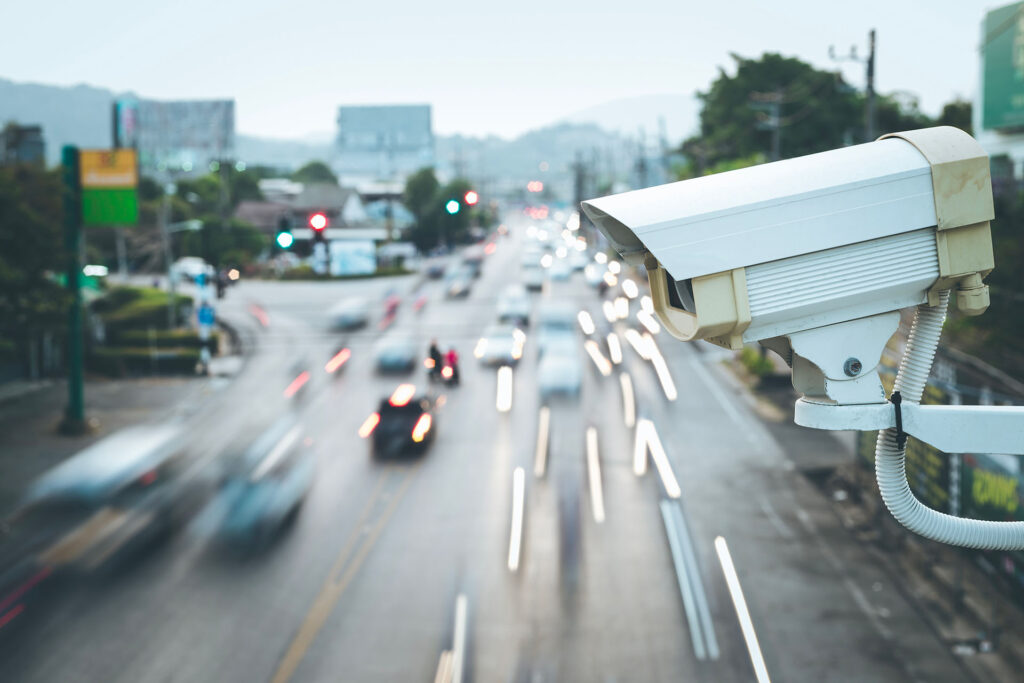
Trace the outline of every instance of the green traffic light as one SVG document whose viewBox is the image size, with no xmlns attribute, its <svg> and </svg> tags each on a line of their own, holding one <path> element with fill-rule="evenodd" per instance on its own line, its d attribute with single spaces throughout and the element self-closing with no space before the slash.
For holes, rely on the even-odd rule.
<svg viewBox="0 0 1024 683">
<path fill-rule="evenodd" d="M 458 201 L 453 198 L 446 203 L 445 208 L 447 212 L 451 215 L 457 214 L 460 209 L 460 205 Z"/>
<path fill-rule="evenodd" d="M 291 247 L 294 242 L 294 238 L 291 232 L 279 232 L 276 237 L 276 241 L 279 247 L 283 249 L 287 249 Z"/>
</svg>

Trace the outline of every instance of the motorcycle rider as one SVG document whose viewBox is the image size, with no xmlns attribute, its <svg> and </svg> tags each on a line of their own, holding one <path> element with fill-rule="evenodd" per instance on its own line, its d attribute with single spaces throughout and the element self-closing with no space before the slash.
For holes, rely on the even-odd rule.
<svg viewBox="0 0 1024 683">
<path fill-rule="evenodd" d="M 429 375 L 431 380 L 439 379 L 443 362 L 443 358 L 436 339 L 431 339 L 431 343 L 428 352 L 428 357 L 432 360 L 433 364 L 429 371 Z"/>
<path fill-rule="evenodd" d="M 453 346 L 448 351 L 445 358 L 445 362 L 446 366 L 450 367 L 452 371 L 451 384 L 458 385 L 460 381 L 460 374 L 458 364 L 458 355 Z"/>
</svg>

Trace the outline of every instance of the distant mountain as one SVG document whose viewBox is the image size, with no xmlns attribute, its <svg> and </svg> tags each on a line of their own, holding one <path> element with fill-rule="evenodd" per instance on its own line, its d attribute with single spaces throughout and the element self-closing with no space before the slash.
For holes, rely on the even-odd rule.
<svg viewBox="0 0 1024 683">
<path fill-rule="evenodd" d="M 262 165 L 289 170 L 295 170 L 311 160 L 329 161 L 331 156 L 331 146 L 329 142 L 319 143 L 302 140 L 288 140 L 236 134 L 236 150 L 238 158 L 254 165 Z"/>
<path fill-rule="evenodd" d="M 658 115 L 665 116 L 672 147 L 677 144 L 687 126 L 695 120 L 695 102 L 684 96 L 666 95 L 618 100 L 578 112 L 555 124 L 525 133 L 512 141 L 494 136 L 474 138 L 457 135 L 436 137 L 436 155 L 439 174 L 448 178 L 460 172 L 477 181 L 513 187 L 527 179 L 541 179 L 565 193 L 572 183 L 571 166 L 578 157 L 586 164 L 592 183 L 627 177 L 636 162 L 638 126 L 644 125 L 648 150 L 657 147 Z M 40 124 L 43 128 L 49 164 L 59 162 L 61 145 L 74 144 L 83 147 L 108 147 L 112 142 L 111 106 L 119 94 L 107 89 L 83 85 L 63 87 L 0 80 L 0 125 L 11 120 L 26 124 Z M 247 163 L 294 169 L 311 160 L 331 161 L 333 134 L 323 131 L 288 140 L 237 134 L 236 155 Z"/>
<path fill-rule="evenodd" d="M 699 124 L 700 103 L 694 96 L 681 94 L 658 94 L 617 99 L 581 110 L 564 117 L 565 121 L 579 123 L 594 123 L 609 131 L 636 138 L 642 129 L 647 143 L 654 145 L 660 136 L 660 120 L 664 120 L 669 147 L 678 147 L 682 140 L 696 132 Z"/>
<path fill-rule="evenodd" d="M 109 147 L 112 143 L 112 104 L 116 95 L 111 90 L 84 85 L 65 87 L 28 83 L 18 83 L 0 78 L 0 125 L 12 120 L 24 124 L 40 124 L 43 128 L 48 163 L 54 164 L 59 162 L 62 144 L 73 144 L 83 147 Z"/>
</svg>

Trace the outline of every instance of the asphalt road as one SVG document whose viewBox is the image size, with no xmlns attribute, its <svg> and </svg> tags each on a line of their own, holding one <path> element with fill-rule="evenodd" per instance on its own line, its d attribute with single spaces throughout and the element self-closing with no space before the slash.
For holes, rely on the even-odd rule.
<svg viewBox="0 0 1024 683">
<path fill-rule="evenodd" d="M 243 283 L 225 301 L 255 348 L 239 376 L 202 403 L 182 408 L 198 468 L 209 467 L 282 410 L 298 410 L 319 462 L 316 481 L 294 526 L 264 552 L 242 556 L 226 553 L 191 528 L 128 571 L 79 584 L 3 645 L 3 681 L 433 681 L 440 666 L 475 681 L 752 681 L 865 681 L 963 681 L 955 659 L 837 521 L 824 500 L 796 471 L 718 362 L 721 352 L 655 337 L 679 396 L 670 402 L 653 366 L 634 351 L 623 334 L 636 320 L 607 324 L 597 294 L 576 273 L 570 281 L 551 283 L 539 297 L 567 298 L 591 313 L 605 357 L 610 353 L 604 338 L 613 328 L 623 347 L 623 360 L 605 377 L 581 350 L 585 371 L 581 397 L 551 402 L 547 451 L 538 459 L 539 409 L 536 350 L 528 337 L 524 359 L 514 372 L 512 409 L 503 413 L 496 409 L 497 371 L 474 363 L 472 345 L 493 316 L 498 289 L 518 279 L 521 234 L 500 240 L 468 300 L 445 300 L 439 283 L 408 278 L 337 283 Z M 372 460 L 358 426 L 404 377 L 375 375 L 371 349 L 381 334 L 416 334 L 425 353 L 430 337 L 457 348 L 462 356 L 463 385 L 443 391 L 434 444 L 422 459 L 381 463 Z M 342 334 L 329 331 L 327 309 L 341 297 L 358 293 L 380 302 L 390 289 L 404 297 L 392 327 Z M 625 425 L 622 376 L 628 373 L 644 435 L 657 435 L 643 475 L 636 474 L 634 430 Z M 312 374 L 300 401 L 283 401 L 281 391 L 304 368 Z M 351 360 L 333 377 L 322 366 L 342 345 L 352 349 Z M 428 302 L 418 313 L 411 306 L 417 286 Z M 418 368 L 412 380 L 426 389 L 424 372 Z"/>
</svg>

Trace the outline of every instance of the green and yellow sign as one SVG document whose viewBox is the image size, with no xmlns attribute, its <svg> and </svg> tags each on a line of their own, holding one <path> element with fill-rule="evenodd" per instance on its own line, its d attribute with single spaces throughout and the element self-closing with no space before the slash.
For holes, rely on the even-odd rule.
<svg viewBox="0 0 1024 683">
<path fill-rule="evenodd" d="M 1018 2 L 991 11 L 985 16 L 982 52 L 984 82 L 982 121 L 983 128 L 993 130 L 1024 129 L 1024 2 Z"/>
<path fill-rule="evenodd" d="M 138 220 L 138 205 L 137 196 L 138 172 L 136 151 L 132 149 L 113 149 L 109 150 L 80 150 L 79 155 L 79 174 L 81 193 L 81 218 L 83 226 L 118 226 L 135 225 Z"/>
</svg>

